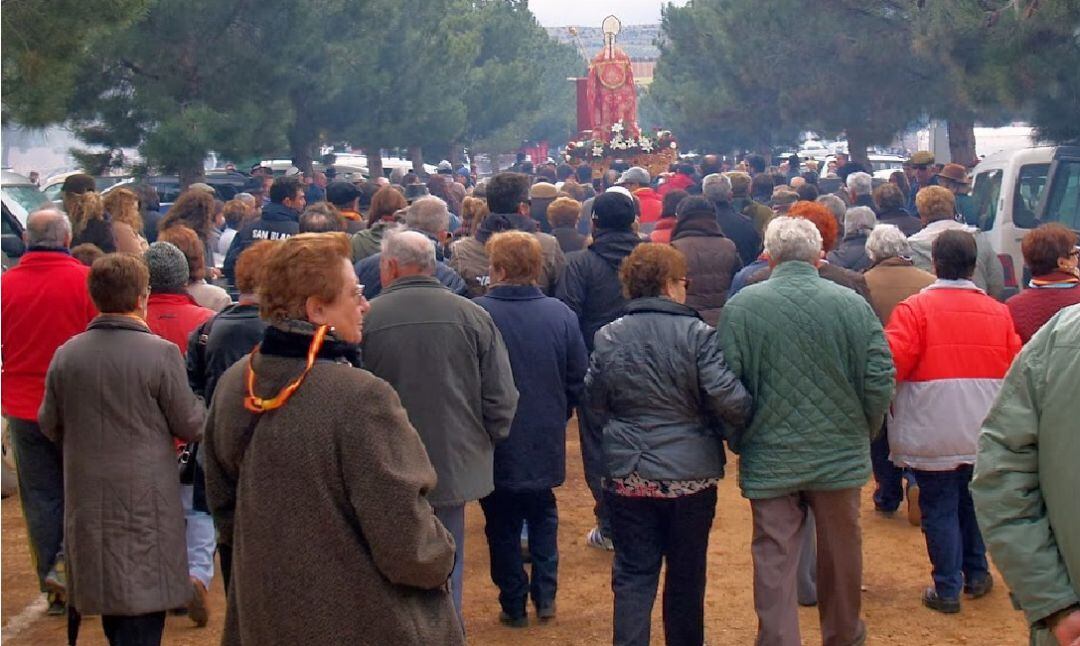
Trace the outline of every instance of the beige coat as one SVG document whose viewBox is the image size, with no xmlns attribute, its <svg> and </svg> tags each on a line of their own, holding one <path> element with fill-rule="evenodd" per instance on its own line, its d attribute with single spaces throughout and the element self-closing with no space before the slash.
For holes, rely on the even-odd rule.
<svg viewBox="0 0 1080 646">
<path fill-rule="evenodd" d="M 912 262 L 899 257 L 892 257 L 881 261 L 869 269 L 863 274 L 870 292 L 871 305 L 883 324 L 887 323 L 892 311 L 898 303 L 933 283 L 936 279 L 934 275 L 914 266 Z"/>
<path fill-rule="evenodd" d="M 58 349 L 47 372 L 45 396 L 38 416 L 43 434 L 62 445 L 65 498 L 65 546 L 68 594 L 82 614 L 137 615 L 183 606 L 191 596 L 174 437 L 190 440 L 200 437 L 206 409 L 188 385 L 184 364 L 177 347 L 153 334 L 140 320 L 120 315 L 100 315 L 90 326 Z"/>
<path fill-rule="evenodd" d="M 393 389 L 386 382 L 348 364 L 320 360 L 284 407 L 262 414 L 256 426 L 243 404 L 247 358 L 228 369 L 216 386 L 204 444 L 207 497 L 222 543 L 233 545 L 233 566 L 223 644 L 434 644 L 451 646 L 464 642 L 446 582 L 454 564 L 454 540 L 437 519 L 425 497 L 437 480 L 424 448 Z M 304 359 L 259 354 L 255 361 L 257 396 L 271 397 L 303 371 Z"/>
</svg>

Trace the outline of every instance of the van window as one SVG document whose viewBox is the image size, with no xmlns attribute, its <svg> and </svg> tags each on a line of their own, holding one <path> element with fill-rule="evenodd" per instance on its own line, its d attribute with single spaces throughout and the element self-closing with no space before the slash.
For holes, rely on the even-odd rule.
<svg viewBox="0 0 1080 646">
<path fill-rule="evenodd" d="M 1014 192 L 1013 207 L 1013 223 L 1020 228 L 1033 228 L 1037 226 L 1036 211 L 1042 191 L 1045 187 L 1050 164 L 1029 164 L 1021 167 L 1018 176 Z"/>
<path fill-rule="evenodd" d="M 1003 171 L 999 169 L 991 169 L 977 174 L 974 180 L 973 198 L 977 209 L 979 228 L 984 231 L 992 230 L 996 217 L 1001 187 Z"/>
<path fill-rule="evenodd" d="M 1080 228 L 1080 161 L 1060 161 L 1053 186 L 1053 191 L 1049 197 L 1045 220 L 1051 222 L 1058 222 L 1074 230 Z"/>
</svg>

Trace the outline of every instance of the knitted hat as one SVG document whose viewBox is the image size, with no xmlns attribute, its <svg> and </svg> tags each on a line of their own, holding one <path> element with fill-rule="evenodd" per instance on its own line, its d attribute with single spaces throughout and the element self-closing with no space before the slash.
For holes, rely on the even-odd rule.
<svg viewBox="0 0 1080 646">
<path fill-rule="evenodd" d="M 179 293 L 184 291 L 189 279 L 189 270 L 186 257 L 180 249 L 171 243 L 159 241 L 151 244 L 144 255 L 149 271 L 149 280 L 151 291 L 155 293 Z"/>
</svg>

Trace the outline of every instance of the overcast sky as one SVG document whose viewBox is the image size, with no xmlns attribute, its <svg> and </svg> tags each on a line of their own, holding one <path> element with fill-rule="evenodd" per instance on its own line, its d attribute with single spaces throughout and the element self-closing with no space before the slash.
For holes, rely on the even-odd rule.
<svg viewBox="0 0 1080 646">
<path fill-rule="evenodd" d="M 624 24 L 660 24 L 661 5 L 668 4 L 667 0 L 529 0 L 529 6 L 542 26 L 553 27 L 568 25 L 585 25 L 599 27 L 603 19 L 609 15 L 615 15 Z M 685 5 L 687 0 L 672 0 L 673 5 Z"/>
</svg>

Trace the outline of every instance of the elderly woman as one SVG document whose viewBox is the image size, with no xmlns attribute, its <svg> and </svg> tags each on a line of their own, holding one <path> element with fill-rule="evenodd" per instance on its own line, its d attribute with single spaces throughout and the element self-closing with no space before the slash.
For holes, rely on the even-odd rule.
<svg viewBox="0 0 1080 646">
<path fill-rule="evenodd" d="M 614 644 L 649 644 L 650 619 L 662 562 L 667 562 L 663 604 L 665 637 L 668 644 L 702 644 L 708 537 L 715 511 L 717 483 L 724 473 L 724 425 L 740 427 L 748 420 L 751 403 L 747 391 L 726 365 L 713 329 L 685 304 L 687 261 L 679 251 L 667 245 L 639 244 L 623 263 L 618 276 L 629 299 L 624 315 L 599 330 L 586 381 L 588 410 L 603 430 L 603 450 L 606 468 L 605 498 L 611 517 L 615 555 L 613 567 L 614 613 Z"/>
<path fill-rule="evenodd" d="M 866 206 L 857 206 L 846 210 L 844 221 L 844 235 L 837 247 L 826 256 L 828 261 L 850 270 L 858 272 L 864 271 L 872 264 L 865 250 L 867 237 L 876 224 L 876 217 L 873 210 Z"/>
<path fill-rule="evenodd" d="M 1080 302 L 1080 269 L 1077 262 L 1080 249 L 1077 245 L 1077 234 L 1063 225 L 1053 223 L 1042 225 L 1026 234 L 1022 242 L 1021 249 L 1026 266 L 1030 269 L 1033 277 L 1025 290 L 1006 301 L 1018 333 L 1025 344 L 1055 314 L 1061 309 Z"/>
<path fill-rule="evenodd" d="M 511 231 L 495 234 L 487 243 L 492 288 L 475 302 L 490 314 L 507 347 L 514 381 L 520 397 L 508 438 L 496 446 L 494 460 L 494 491 L 479 501 L 484 512 L 491 563 L 491 579 L 500 588 L 501 622 L 517 627 L 527 626 L 526 597 L 530 592 L 540 620 L 554 618 L 558 559 L 557 541 L 558 515 L 553 489 L 565 482 L 565 449 L 568 412 L 580 402 L 588 357 L 575 314 L 559 300 L 544 296 L 537 285 L 544 264 L 541 247 L 535 236 L 525 232 Z M 528 523 L 528 543 L 532 566 L 531 583 L 523 568 L 520 540 L 523 522 Z"/>
<path fill-rule="evenodd" d="M 233 302 L 226 291 L 218 286 L 207 283 L 206 278 L 205 248 L 201 241 L 193 230 L 185 226 L 178 225 L 165 230 L 159 233 L 158 240 L 171 243 L 183 253 L 187 261 L 189 274 L 186 290 L 199 306 L 218 312 Z"/>
<path fill-rule="evenodd" d="M 885 183 L 874 189 L 872 196 L 876 209 L 878 222 L 882 224 L 891 224 L 896 226 L 907 236 L 913 235 L 923 228 L 922 222 L 916 217 L 904 210 L 906 199 L 903 192 L 894 183 Z"/>
<path fill-rule="evenodd" d="M 912 260 L 916 266 L 927 271 L 933 271 L 932 248 L 935 238 L 945 231 L 952 230 L 964 231 L 974 235 L 977 247 L 977 257 L 975 271 L 971 278 L 974 283 L 992 297 L 1000 300 L 1004 294 L 1004 283 L 1003 268 L 988 238 L 974 227 L 955 221 L 956 210 L 955 198 L 952 192 L 942 186 L 926 186 L 917 193 L 915 201 L 919 216 L 926 227 L 908 238 L 912 253 Z"/>
<path fill-rule="evenodd" d="M 353 235 L 351 243 L 353 261 L 358 262 L 367 257 L 379 253 L 382 238 L 386 230 L 398 222 L 398 213 L 407 207 L 408 203 L 402 191 L 392 186 L 384 186 L 377 191 L 372 198 L 371 204 L 367 217 L 366 228 Z"/>
<path fill-rule="evenodd" d="M 168 609 L 184 606 L 192 594 L 185 555 L 185 528 L 172 438 L 195 440 L 200 435 L 206 410 L 188 387 L 182 359 L 175 345 L 152 334 L 145 322 L 149 284 L 148 269 L 140 257 L 113 253 L 96 261 L 89 274 L 88 289 L 100 314 L 85 331 L 58 349 L 46 377 L 46 389 L 39 416 L 42 433 L 63 446 L 65 500 L 65 538 L 68 601 L 82 614 L 101 614 L 104 631 L 111 644 L 159 643 Z"/>
<path fill-rule="evenodd" d="M 577 225 L 581 209 L 581 203 L 570 197 L 559 197 L 548 205 L 546 212 L 546 219 L 551 225 L 550 233 L 558 240 L 560 249 L 565 253 L 582 250 L 586 248 L 589 237 L 577 231 Z"/>
<path fill-rule="evenodd" d="M 867 240 L 866 251 L 872 265 L 864 274 L 870 293 L 871 305 L 883 325 L 888 323 L 891 313 L 898 303 L 924 289 L 935 281 L 934 275 L 915 267 L 909 258 L 910 252 L 906 237 L 897 226 L 890 224 L 880 224 L 874 227 Z M 876 511 L 884 515 L 892 515 L 904 499 L 903 472 L 888 459 L 890 451 L 887 424 L 881 433 L 871 444 L 871 459 L 876 487 L 873 496 Z M 917 485 L 909 480 L 907 495 L 907 517 L 914 526 L 920 524 Z"/>
<path fill-rule="evenodd" d="M 353 365 L 368 305 L 351 263 L 349 239 L 344 233 L 300 234 L 279 243 L 268 259 L 258 287 L 260 313 L 269 325 L 258 348 L 224 373 L 217 385 L 208 420 L 205 450 L 208 499 L 223 543 L 234 546 L 224 644 L 315 643 L 328 644 L 399 643 L 404 638 L 416 643 L 461 644 L 464 639 L 446 583 L 454 564 L 454 543 L 424 497 L 437 481 L 426 451 L 391 385 Z"/>
</svg>

